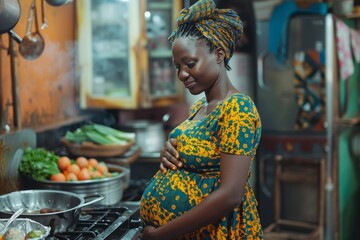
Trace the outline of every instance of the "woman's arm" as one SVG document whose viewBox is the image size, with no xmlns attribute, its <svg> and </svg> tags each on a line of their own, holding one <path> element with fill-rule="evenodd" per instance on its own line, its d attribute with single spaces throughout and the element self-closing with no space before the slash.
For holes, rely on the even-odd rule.
<svg viewBox="0 0 360 240">
<path fill-rule="evenodd" d="M 236 207 L 242 201 L 251 161 L 251 156 L 243 156 L 221 153 L 221 163 L 220 174 L 221 186 L 207 197 L 199 204 L 183 215 L 158 228 L 145 228 L 143 239 L 147 240 L 154 239 L 160 240 L 163 239 L 172 239 L 215 222 L 216 222 Z"/>
</svg>

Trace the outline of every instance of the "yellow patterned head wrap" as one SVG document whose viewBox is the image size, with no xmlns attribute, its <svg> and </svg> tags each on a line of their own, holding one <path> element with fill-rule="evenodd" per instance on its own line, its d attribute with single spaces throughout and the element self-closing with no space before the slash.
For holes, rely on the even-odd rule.
<svg viewBox="0 0 360 240">
<path fill-rule="evenodd" d="M 243 32 L 243 25 L 241 19 L 235 11 L 231 9 L 217 9 L 213 0 L 199 0 L 189 8 L 182 9 L 177 20 L 177 27 L 169 38 L 170 42 L 174 40 L 176 33 L 181 25 L 186 24 L 194 24 L 204 37 L 208 40 L 216 47 L 222 47 L 225 51 L 225 64 L 227 65 L 235 50 L 237 42 L 241 39 Z"/>
</svg>

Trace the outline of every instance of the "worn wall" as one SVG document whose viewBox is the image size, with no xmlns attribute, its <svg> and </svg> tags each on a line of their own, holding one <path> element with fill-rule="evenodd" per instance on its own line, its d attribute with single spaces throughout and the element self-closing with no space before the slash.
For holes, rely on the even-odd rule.
<svg viewBox="0 0 360 240">
<path fill-rule="evenodd" d="M 50 126 L 59 125 L 70 120 L 78 117 L 79 113 L 76 94 L 77 90 L 77 85 L 75 73 L 75 32 L 74 28 L 75 24 L 75 3 L 73 2 L 66 5 L 57 7 L 45 4 L 45 16 L 48 23 L 48 27 L 40 31 L 45 41 L 45 47 L 44 51 L 40 57 L 34 60 L 26 60 L 18 53 L 18 46 L 17 42 L 15 48 L 17 67 L 18 85 L 19 103 L 20 122 L 22 128 L 31 127 L 35 129 L 39 129 Z M 13 127 L 13 107 L 6 108 L 6 106 L 12 103 L 11 86 L 10 58 L 6 50 L 1 50 L 0 61 L 0 92 L 2 108 L 1 117 Z M 24 38 L 31 1 L 19 1 L 21 8 L 21 16 L 18 23 L 15 27 L 15 31 L 19 36 Z M 36 0 L 38 24 L 42 23 L 41 0 Z M 9 46 L 9 39 L 8 34 L 1 34 L 3 45 Z M 8 116 L 6 116 L 6 109 L 10 110 Z M 32 31 L 35 31 L 35 26 L 33 25 Z"/>
</svg>

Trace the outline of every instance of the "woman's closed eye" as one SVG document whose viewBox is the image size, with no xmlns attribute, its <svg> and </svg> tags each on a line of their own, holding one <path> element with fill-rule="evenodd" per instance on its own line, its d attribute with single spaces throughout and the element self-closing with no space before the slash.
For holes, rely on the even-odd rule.
<svg viewBox="0 0 360 240">
<path fill-rule="evenodd" d="M 190 63 L 186 64 L 189 69 L 193 68 L 195 65 L 195 63 Z"/>
<path fill-rule="evenodd" d="M 186 66 L 188 69 L 192 69 L 195 65 L 195 63 L 187 63 Z M 176 70 L 178 70 L 178 72 L 181 68 L 181 66 L 179 65 L 175 65 Z"/>
</svg>

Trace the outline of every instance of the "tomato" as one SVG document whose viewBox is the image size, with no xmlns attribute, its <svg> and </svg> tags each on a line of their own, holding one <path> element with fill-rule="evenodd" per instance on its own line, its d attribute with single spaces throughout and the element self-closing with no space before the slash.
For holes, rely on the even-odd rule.
<svg viewBox="0 0 360 240">
<path fill-rule="evenodd" d="M 88 162 L 89 166 L 96 167 L 98 166 L 98 161 L 95 159 L 94 158 L 90 158 L 89 160 L 88 158 Z"/>
<path fill-rule="evenodd" d="M 76 174 L 74 173 L 68 173 L 66 176 L 66 181 L 77 181 L 78 179 Z"/>
<path fill-rule="evenodd" d="M 68 166 L 66 170 L 68 174 L 73 173 L 76 175 L 80 172 L 80 167 L 76 164 L 72 164 Z"/>
<path fill-rule="evenodd" d="M 59 168 L 61 171 L 66 170 L 69 165 L 71 164 L 71 162 L 70 158 L 67 157 L 67 156 L 63 156 L 59 158 L 57 163 Z"/>
<path fill-rule="evenodd" d="M 99 171 L 92 171 L 91 174 L 91 178 L 97 179 L 98 178 L 102 178 L 105 176 Z"/>
<path fill-rule="evenodd" d="M 78 174 L 77 175 L 78 180 L 89 180 L 91 177 L 90 171 L 86 168 L 82 168 Z"/>
<path fill-rule="evenodd" d="M 99 171 L 104 174 L 109 172 L 108 167 L 107 168 L 106 164 L 102 163 L 97 166 L 98 171 Z"/>
<path fill-rule="evenodd" d="M 76 164 L 81 168 L 86 168 L 88 165 L 88 160 L 84 157 L 78 157 L 76 160 Z"/>
<path fill-rule="evenodd" d="M 53 174 L 50 179 L 51 181 L 62 182 L 66 181 L 65 175 L 62 173 L 56 173 L 58 174 Z"/>
</svg>

